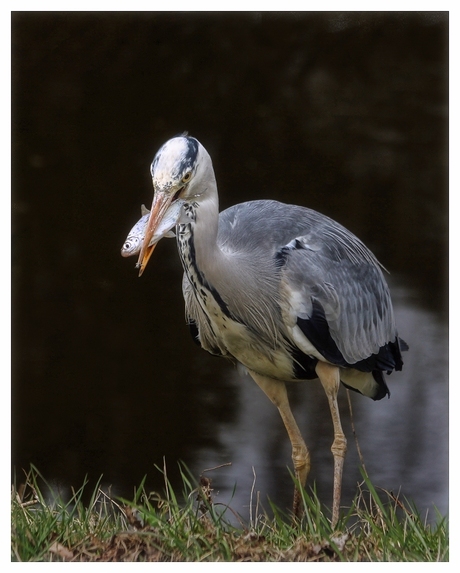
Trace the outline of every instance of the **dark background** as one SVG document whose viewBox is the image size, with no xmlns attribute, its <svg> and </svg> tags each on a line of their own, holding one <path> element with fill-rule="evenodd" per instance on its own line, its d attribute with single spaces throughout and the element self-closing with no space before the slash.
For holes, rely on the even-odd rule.
<svg viewBox="0 0 460 573">
<path fill-rule="evenodd" d="M 196 349 L 184 324 L 180 265 L 174 241 L 162 241 L 141 280 L 134 269 L 135 259 L 122 259 L 119 252 L 127 233 L 140 216 L 140 203 L 150 206 L 152 192 L 148 166 L 163 141 L 186 130 L 201 141 L 213 158 L 222 208 L 248 199 L 271 198 L 308 206 L 333 217 L 360 236 L 389 270 L 400 334 L 410 345 L 405 371 L 388 379 L 393 397 L 383 405 L 353 396 L 368 458 L 382 487 L 398 487 L 423 503 L 446 507 L 447 487 L 448 13 L 86 13 L 14 12 L 12 24 L 12 475 L 35 464 L 46 478 L 63 489 L 81 484 L 86 474 L 94 482 L 101 474 L 117 493 L 129 496 L 146 473 L 152 488 L 162 482 L 154 467 L 166 458 L 171 479 L 177 479 L 177 460 L 184 460 L 198 476 L 204 468 L 232 460 L 234 473 L 215 477 L 223 492 L 255 465 L 262 482 L 262 494 L 287 503 L 291 493 L 289 444 L 280 420 L 257 388 L 238 376 L 227 363 Z M 313 383 L 292 389 L 295 411 L 313 454 L 312 477 L 330 504 L 332 426 L 323 392 Z M 358 462 L 350 439 L 345 471 L 350 497 L 356 488 Z M 254 449 L 238 463 L 233 458 L 249 443 Z M 249 405 L 253 414 L 246 427 L 242 411 Z M 342 408 L 347 434 L 349 430 L 348 412 Z"/>
</svg>

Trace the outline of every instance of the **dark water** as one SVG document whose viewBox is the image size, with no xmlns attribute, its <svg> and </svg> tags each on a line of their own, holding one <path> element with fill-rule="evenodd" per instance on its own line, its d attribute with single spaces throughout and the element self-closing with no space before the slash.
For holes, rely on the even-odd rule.
<svg viewBox="0 0 460 573">
<path fill-rule="evenodd" d="M 154 467 L 166 461 L 170 478 L 178 482 L 177 460 L 185 461 L 197 477 L 206 468 L 233 463 L 210 474 L 220 501 L 227 502 L 236 483 L 234 508 L 246 513 L 255 471 L 256 491 L 282 505 L 291 503 L 290 445 L 277 412 L 250 379 L 241 377 L 224 361 L 209 356 L 194 345 L 184 324 L 180 266 L 174 241 L 162 241 L 141 280 L 137 276 L 133 259 L 121 259 L 119 252 L 125 236 L 152 196 L 148 165 L 161 143 L 186 129 L 203 143 L 213 158 L 223 208 L 247 199 L 271 198 L 312 207 L 340 221 L 366 242 L 389 270 L 399 332 L 410 345 L 403 372 L 390 376 L 391 399 L 375 402 L 353 394 L 354 419 L 366 466 L 375 484 L 414 499 L 422 512 L 435 505 L 445 514 L 448 503 L 447 242 L 448 19 L 446 13 L 305 13 L 297 14 L 136 14 L 14 13 L 12 19 L 12 153 L 13 306 L 12 467 L 17 474 L 33 462 L 47 479 L 63 488 L 80 485 L 87 474 L 93 484 L 99 476 L 119 495 L 129 496 L 147 473 L 149 487 L 160 488 L 163 480 Z M 312 454 L 312 475 L 325 502 L 332 503 L 332 428 L 326 400 L 318 382 L 291 386 L 294 411 Z M 341 396 L 344 427 L 350 441 L 346 462 L 344 504 L 351 500 L 360 476 L 344 391 Z"/>
</svg>

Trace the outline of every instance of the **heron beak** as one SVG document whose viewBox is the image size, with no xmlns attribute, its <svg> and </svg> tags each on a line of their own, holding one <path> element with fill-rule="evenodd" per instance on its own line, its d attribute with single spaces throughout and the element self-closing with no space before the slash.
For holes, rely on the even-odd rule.
<svg viewBox="0 0 460 573">
<path fill-rule="evenodd" d="M 154 197 L 150 214 L 147 224 L 141 249 L 136 267 L 139 268 L 139 277 L 141 276 L 149 260 L 158 241 L 150 246 L 149 245 L 154 234 L 161 222 L 165 214 L 173 200 L 174 196 L 170 193 L 166 194 L 162 192 L 156 192 Z"/>
</svg>

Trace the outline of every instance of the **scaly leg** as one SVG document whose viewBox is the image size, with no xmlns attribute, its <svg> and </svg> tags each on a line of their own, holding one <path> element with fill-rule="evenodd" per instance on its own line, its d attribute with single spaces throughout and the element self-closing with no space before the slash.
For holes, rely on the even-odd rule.
<svg viewBox="0 0 460 573">
<path fill-rule="evenodd" d="M 310 456 L 307 448 L 293 415 L 289 403 L 285 383 L 280 381 L 263 376 L 249 370 L 249 372 L 253 379 L 273 403 L 277 406 L 285 426 L 291 442 L 292 448 L 292 456 L 296 478 L 302 488 L 305 486 L 306 481 L 310 468 Z M 301 495 L 299 490 L 295 488 L 294 493 L 293 512 L 296 517 L 300 517 L 302 510 Z"/>
<path fill-rule="evenodd" d="M 316 367 L 316 371 L 326 393 L 329 403 L 334 429 L 334 440 L 331 448 L 334 458 L 334 480 L 333 495 L 332 524 L 333 528 L 337 524 L 339 513 L 343 468 L 344 460 L 347 448 L 347 442 L 341 426 L 340 415 L 337 400 L 337 396 L 340 383 L 340 376 L 339 369 L 335 366 L 319 361 Z"/>
</svg>

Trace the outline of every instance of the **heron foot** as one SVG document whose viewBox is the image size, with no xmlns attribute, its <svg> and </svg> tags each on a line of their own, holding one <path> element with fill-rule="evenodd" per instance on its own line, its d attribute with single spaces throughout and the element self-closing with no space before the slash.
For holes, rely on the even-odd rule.
<svg viewBox="0 0 460 573">
<path fill-rule="evenodd" d="M 293 509 L 294 517 L 298 518 L 302 517 L 303 509 L 301 490 L 305 485 L 310 469 L 310 455 L 308 450 L 304 444 L 293 445 L 293 451 L 292 456 L 296 479 L 298 483 L 294 488 Z"/>
</svg>

